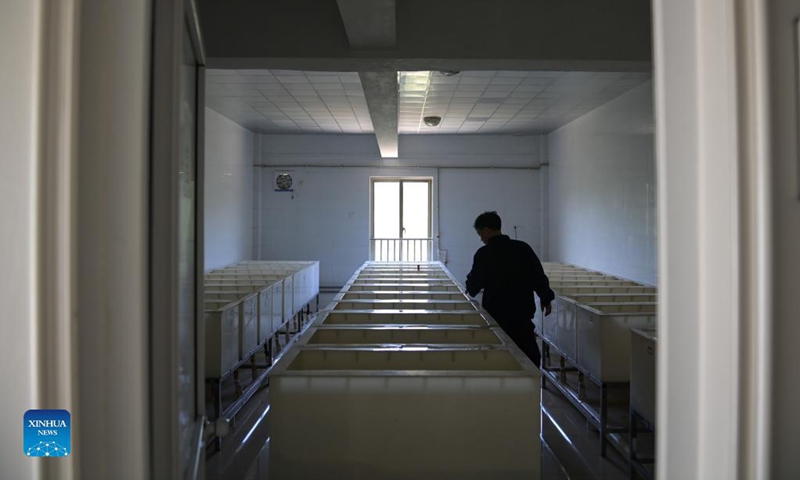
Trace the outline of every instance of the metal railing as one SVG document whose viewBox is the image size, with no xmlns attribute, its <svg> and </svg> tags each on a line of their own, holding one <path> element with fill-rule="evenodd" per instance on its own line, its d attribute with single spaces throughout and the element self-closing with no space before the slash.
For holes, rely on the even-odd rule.
<svg viewBox="0 0 800 480">
<path fill-rule="evenodd" d="M 432 247 L 433 243 L 431 238 L 374 238 L 370 240 L 370 260 L 375 261 L 398 262 L 414 262 L 431 261 L 435 260 L 432 255 Z"/>
</svg>

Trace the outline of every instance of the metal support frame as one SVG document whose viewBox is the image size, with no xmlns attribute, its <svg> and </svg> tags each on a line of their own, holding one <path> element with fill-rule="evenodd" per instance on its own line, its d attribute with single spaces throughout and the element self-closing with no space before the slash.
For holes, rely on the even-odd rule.
<svg viewBox="0 0 800 480">
<path fill-rule="evenodd" d="M 577 366 L 570 363 L 564 354 L 548 340 L 537 333 L 542 342 L 541 370 L 542 374 L 542 388 L 546 388 L 546 380 L 549 379 L 556 389 L 576 407 L 599 432 L 600 448 L 601 457 L 605 458 L 607 453 L 607 446 L 610 440 L 615 440 L 611 442 L 623 456 L 628 456 L 628 446 L 623 438 L 611 438 L 612 434 L 626 433 L 630 429 L 621 427 L 612 427 L 608 425 L 608 389 L 613 388 L 629 388 L 630 382 L 602 382 Z M 586 377 L 600 388 L 600 409 L 596 409 L 585 401 L 585 381 Z M 579 376 L 579 386 L 577 390 L 570 388 L 566 381 L 566 372 L 577 372 Z M 558 368 L 550 366 L 551 359 L 550 354 L 551 348 L 558 352 L 560 359 Z"/>
<path fill-rule="evenodd" d="M 646 468 L 645 464 L 655 465 L 655 458 L 642 458 L 638 457 L 637 433 L 639 432 L 639 424 L 647 431 L 655 433 L 655 425 L 653 425 L 645 419 L 631 405 L 629 420 L 629 445 L 628 449 L 629 475 L 630 479 L 635 479 L 637 474 L 643 478 L 650 480 L 654 479 L 654 473 Z"/>
<path fill-rule="evenodd" d="M 257 391 L 263 386 L 269 386 L 269 375 L 278 359 L 283 356 L 300 335 L 313 323 L 313 317 L 319 310 L 319 297 L 317 294 L 315 311 L 312 312 L 310 303 L 300 310 L 289 320 L 281 325 L 279 329 L 245 356 L 229 371 L 218 378 L 206 378 L 206 390 L 210 396 L 213 407 L 213 416 L 210 420 L 227 419 L 233 424 L 236 416 Z M 227 408 L 223 408 L 222 383 L 233 377 L 236 388 L 236 399 Z M 242 388 L 239 378 L 239 369 L 249 365 L 253 381 L 246 388 Z M 216 437 L 211 441 L 215 448 L 207 450 L 208 454 L 221 450 L 222 444 L 222 438 Z M 265 353 L 267 364 L 256 362 L 256 355 L 261 352 Z M 283 333 L 286 341 L 281 348 L 280 337 Z M 292 321 L 297 321 L 297 328 L 292 328 Z M 258 370 L 265 370 L 259 374 Z"/>
</svg>

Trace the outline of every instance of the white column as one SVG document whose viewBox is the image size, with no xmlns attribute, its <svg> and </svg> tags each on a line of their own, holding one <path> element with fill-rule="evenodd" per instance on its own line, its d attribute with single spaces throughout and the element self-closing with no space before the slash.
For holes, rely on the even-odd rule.
<svg viewBox="0 0 800 480">
<path fill-rule="evenodd" d="M 38 238 L 39 154 L 39 107 L 42 101 L 40 93 L 44 4 L 41 0 L 9 0 L 0 3 L 0 30 L 2 37 L 0 44 L 0 91 L 3 97 L 3 110 L 0 116 L 0 143 L 4 152 L 0 156 L 0 218 L 3 226 L 0 235 L 0 285 L 0 301 L 3 306 L 3 333 L 0 337 L 0 351 L 4 355 L 0 367 L 0 380 L 4 384 L 0 414 L 0 459 L 3 475 L 9 478 L 42 479 L 42 462 L 33 461 L 23 455 L 22 420 L 25 410 L 40 407 L 41 395 L 39 380 L 41 346 L 38 341 L 39 314 L 38 307 Z"/>
<path fill-rule="evenodd" d="M 79 406 L 72 419 L 80 430 L 81 442 L 74 451 L 80 462 L 80 478 L 97 479 L 143 480 L 150 477 L 149 342 L 148 260 L 150 123 L 151 2 L 147 0 L 112 2 L 105 0 L 81 0 L 80 75 L 78 199 L 78 330 Z"/>
<path fill-rule="evenodd" d="M 753 426 L 766 407 L 758 392 L 768 390 L 769 354 L 762 342 L 770 319 L 765 308 L 752 307 L 768 303 L 764 236 L 751 232 L 764 232 L 769 209 L 763 194 L 767 191 L 765 157 L 758 147 L 762 133 L 758 109 L 763 83 L 758 80 L 758 37 L 750 31 L 758 22 L 756 11 L 760 1 L 710 0 L 655 0 L 653 5 L 656 102 L 660 296 L 659 312 L 658 415 L 658 476 L 665 479 L 680 478 L 725 479 L 768 478 L 758 451 L 765 444 Z"/>
</svg>

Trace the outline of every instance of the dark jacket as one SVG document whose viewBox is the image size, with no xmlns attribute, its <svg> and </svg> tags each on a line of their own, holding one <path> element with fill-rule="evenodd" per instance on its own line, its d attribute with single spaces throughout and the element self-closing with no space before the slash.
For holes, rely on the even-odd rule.
<svg viewBox="0 0 800 480">
<path fill-rule="evenodd" d="M 505 235 L 499 235 L 489 239 L 488 244 L 480 248 L 474 256 L 472 269 L 468 275 L 466 285 L 469 295 L 474 296 L 484 289 L 482 305 L 496 320 L 511 319 L 531 319 L 535 313 L 534 290 L 544 306 L 554 300 L 554 294 L 549 285 L 549 281 L 537 256 L 527 243 L 511 239 Z"/>
</svg>

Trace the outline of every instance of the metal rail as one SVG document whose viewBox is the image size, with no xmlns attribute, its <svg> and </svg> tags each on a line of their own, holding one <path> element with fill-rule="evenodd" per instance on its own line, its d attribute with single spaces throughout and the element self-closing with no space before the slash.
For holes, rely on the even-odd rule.
<svg viewBox="0 0 800 480">
<path fill-rule="evenodd" d="M 432 254 L 433 238 L 370 238 L 370 260 L 378 262 L 414 262 L 433 261 Z"/>
</svg>

